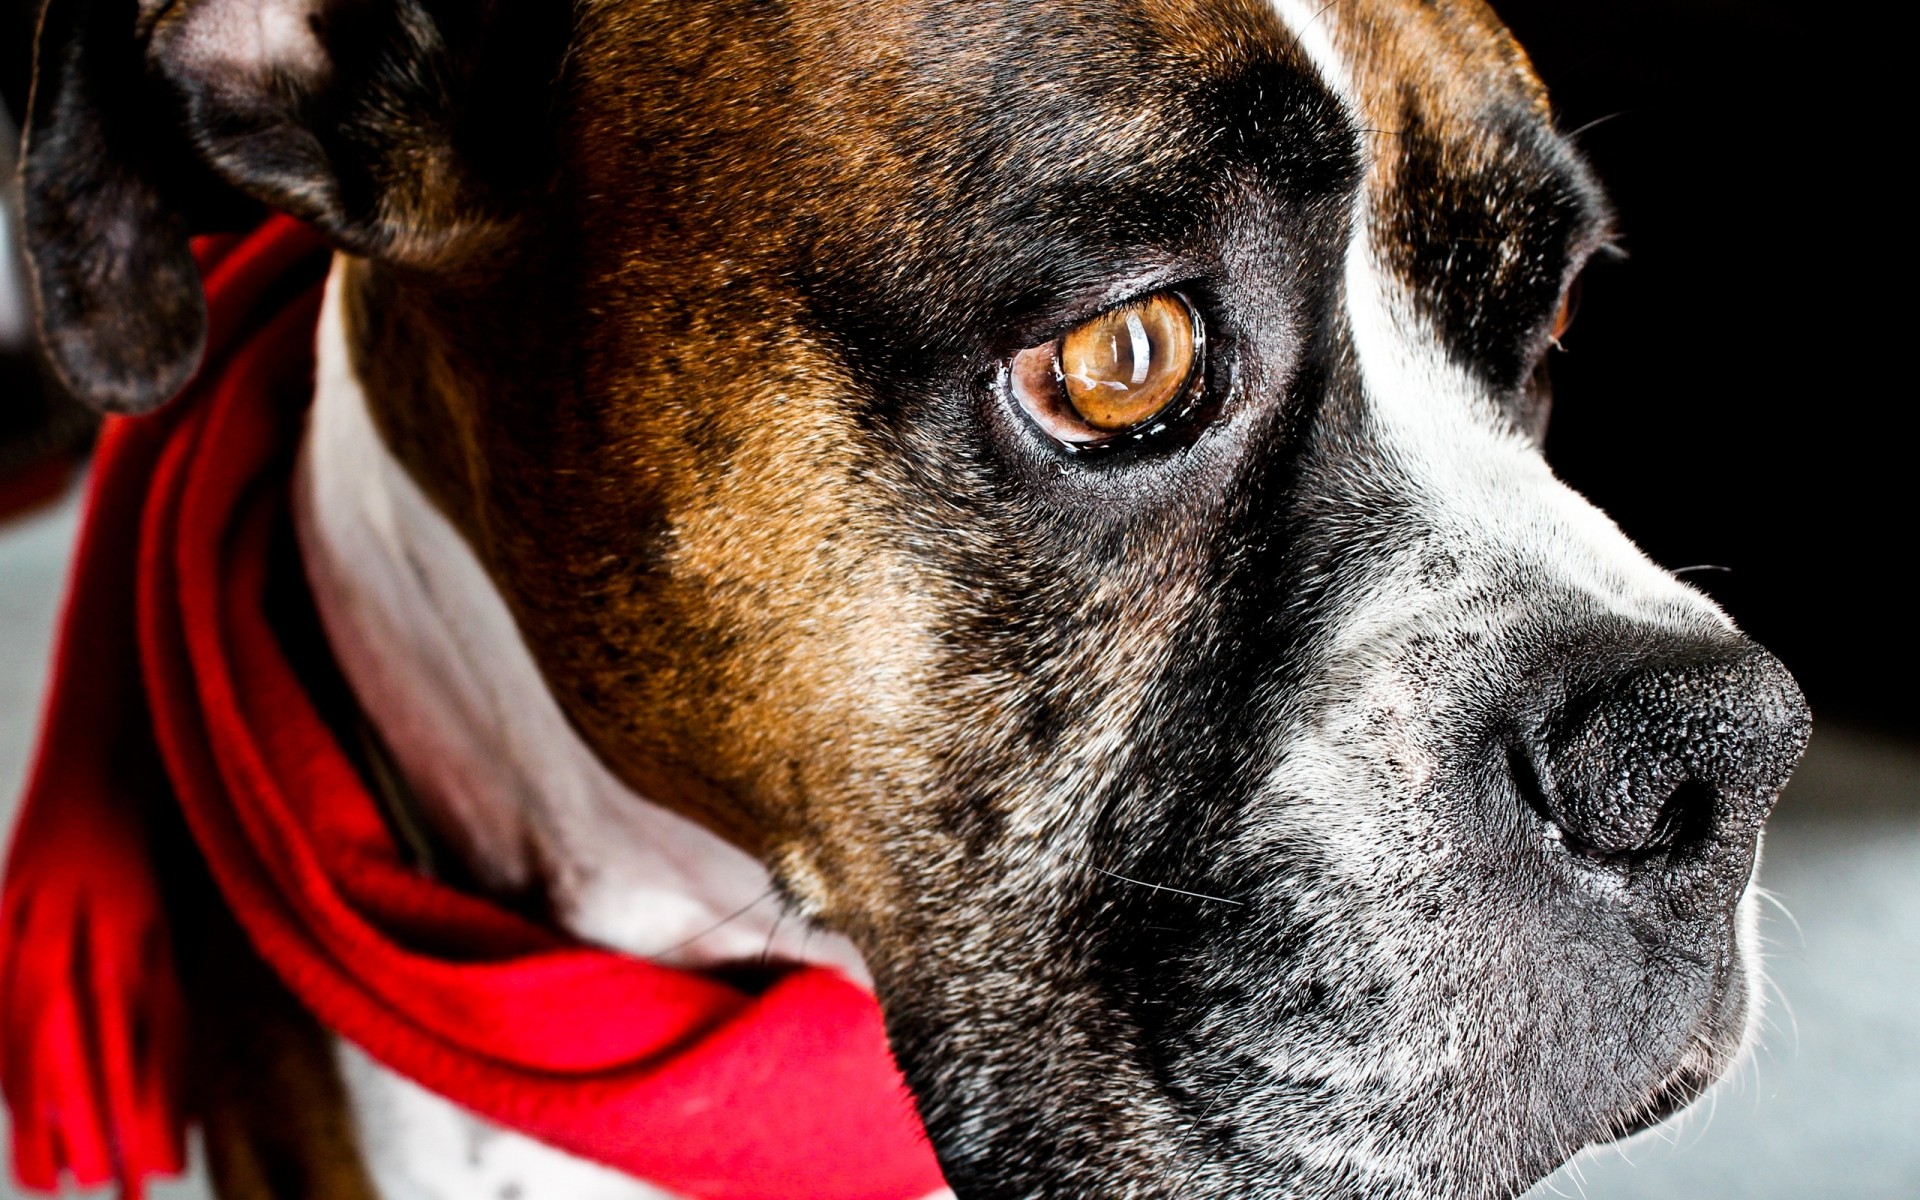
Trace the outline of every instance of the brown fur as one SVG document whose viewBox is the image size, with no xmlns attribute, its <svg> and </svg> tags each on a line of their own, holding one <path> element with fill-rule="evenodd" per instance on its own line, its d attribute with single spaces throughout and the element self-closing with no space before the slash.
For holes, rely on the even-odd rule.
<svg viewBox="0 0 1920 1200">
<path fill-rule="evenodd" d="M 969 731 L 1019 722 L 995 682 L 932 698 L 927 683 L 941 656 L 939 628 L 968 601 L 906 554 L 874 487 L 890 486 L 847 399 L 862 392 L 834 347 L 808 335 L 807 299 L 781 284 L 799 266 L 856 250 L 838 238 L 936 244 L 967 183 L 947 166 L 972 104 L 994 101 L 963 51 L 931 72 L 913 58 L 915 25 L 939 19 L 937 5 L 794 4 L 765 29 L 679 7 L 601 3 L 584 8 L 567 82 L 556 188 L 489 257 L 452 276 L 418 276 L 363 263 L 354 271 L 352 336 L 377 419 L 398 454 L 472 541 L 500 584 L 564 708 L 623 779 L 773 862 L 806 905 L 884 936 L 899 890 L 876 830 L 906 826 L 895 806 L 932 789 L 940 755 Z M 1165 82 L 1229 70 L 1245 46 L 1286 55 L 1262 3 L 1136 5 L 1165 55 L 1142 70 L 1139 91 L 1109 98 L 1111 139 L 1076 146 L 1081 161 L 1035 163 L 1036 172 L 1153 170 L 1154 107 L 1175 103 Z M 1085 595 L 1058 594 L 1060 610 L 1112 631 L 1056 673 L 1093 692 L 1138 698 L 1196 597 L 1197 566 L 1172 557 L 1145 575 L 1089 580 Z M 1087 56 L 1102 28 L 1060 29 L 1061 54 Z M 968 512 L 927 514 L 964 530 Z"/>
</svg>

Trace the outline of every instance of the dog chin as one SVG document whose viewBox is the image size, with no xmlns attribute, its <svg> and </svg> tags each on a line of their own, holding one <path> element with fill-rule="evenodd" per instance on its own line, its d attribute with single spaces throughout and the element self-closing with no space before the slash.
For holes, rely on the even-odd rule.
<svg viewBox="0 0 1920 1200">
<path fill-rule="evenodd" d="M 1699 1103 L 1734 1076 L 1754 1052 L 1759 1037 L 1765 981 L 1764 964 L 1759 949 L 1757 884 L 1752 881 L 1740 900 L 1730 947 L 1731 963 L 1671 1057 L 1671 1066 L 1640 1094 L 1605 1117 L 1583 1146 L 1590 1149 L 1622 1143 L 1670 1124 L 1685 1122 Z"/>
<path fill-rule="evenodd" d="M 1248 862 L 1288 861 L 1288 869 L 1234 894 L 1257 897 L 1237 945 L 1223 946 L 1213 978 L 1223 999 L 1212 1020 L 1172 1035 L 1188 1060 L 1175 1074 L 1180 1094 L 1217 1097 L 1236 1063 L 1260 1065 L 1218 1104 L 1234 1118 L 1214 1122 L 1213 1136 L 1247 1155 L 1226 1178 L 1282 1180 L 1301 1194 L 1348 1197 L 1516 1196 L 1579 1150 L 1649 1130 L 1692 1104 L 1737 1062 L 1751 1036 L 1758 986 L 1754 894 L 1750 886 L 1734 909 L 1664 925 L 1652 913 L 1615 905 L 1607 893 L 1558 890 L 1557 855 L 1522 815 L 1484 842 L 1452 837 L 1432 797 L 1464 792 L 1462 765 L 1445 754 L 1397 756 L 1406 775 L 1372 796 L 1332 796 L 1309 783 L 1353 774 L 1335 750 L 1315 771 L 1297 754 L 1257 842 L 1243 847 Z M 1269 983 L 1257 1000 L 1236 993 L 1228 964 L 1268 963 Z M 1489 807 L 1520 814 L 1521 804 L 1491 791 Z M 1399 858 L 1379 852 L 1385 846 L 1433 848 Z M 1238 1195 L 1224 1179 L 1216 1191 L 1194 1188 L 1190 1195 Z"/>
<path fill-rule="evenodd" d="M 1740 969 L 1733 982 L 1717 990 L 1670 1073 L 1653 1085 L 1643 1096 L 1611 1117 L 1589 1145 L 1598 1146 L 1625 1141 L 1678 1119 L 1736 1071 L 1753 1054 L 1758 1037 L 1765 984 L 1765 966 L 1759 951 L 1759 900 L 1756 883 L 1752 879 L 1740 902 L 1734 953 Z"/>
</svg>

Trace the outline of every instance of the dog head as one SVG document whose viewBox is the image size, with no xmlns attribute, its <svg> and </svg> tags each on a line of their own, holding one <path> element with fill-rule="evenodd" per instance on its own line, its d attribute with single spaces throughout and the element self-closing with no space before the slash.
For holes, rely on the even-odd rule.
<svg viewBox="0 0 1920 1200">
<path fill-rule="evenodd" d="M 382 434 L 486 563 L 562 707 L 617 775 L 761 855 L 794 906 L 860 945 L 944 1168 L 962 1197 L 1514 1194 L 1580 1146 L 1654 1121 L 1698 1093 L 1742 1044 L 1754 978 L 1746 896 L 1762 822 L 1806 739 L 1806 708 L 1783 669 L 1553 477 L 1540 455 L 1550 353 L 1583 262 L 1608 242 L 1608 210 L 1516 46 L 1482 5 L 1391 0 L 1015 0 L 722 4 L 229 0 L 141 7 L 54 0 L 28 139 L 28 221 L 50 343 L 78 386 L 124 408 L 151 405 L 190 368 L 198 334 L 184 232 L 207 207 L 195 171 L 317 222 L 349 250 L 352 345 Z M 131 318 L 117 290 L 165 301 Z M 161 130 L 124 154 L 135 119 Z"/>
</svg>

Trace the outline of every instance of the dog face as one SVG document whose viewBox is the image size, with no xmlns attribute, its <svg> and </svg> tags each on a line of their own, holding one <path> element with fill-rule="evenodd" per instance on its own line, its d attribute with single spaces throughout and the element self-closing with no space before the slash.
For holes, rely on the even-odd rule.
<svg viewBox="0 0 1920 1200">
<path fill-rule="evenodd" d="M 348 308 L 357 364 L 385 437 L 487 563 L 561 705 L 616 774 L 762 855 L 794 906 L 859 943 L 946 1172 L 961 1196 L 1512 1195 L 1585 1143 L 1658 1119 L 1722 1071 L 1744 1036 L 1753 968 L 1741 934 L 1760 824 L 1805 741 L 1806 710 L 1786 673 L 1553 477 L 1541 458 L 1546 358 L 1581 266 L 1608 238 L 1607 209 L 1510 38 L 1478 4 L 1270 0 L 687 4 L 592 0 L 557 25 L 512 4 L 465 24 L 424 7 L 264 5 L 311 21 L 237 23 L 231 0 L 161 16 L 145 53 L 195 121 L 251 97 L 251 141 L 195 126 L 196 161 L 325 225 L 357 252 Z M 308 91 L 284 112 L 262 101 L 266 67 Z M 320 146 L 315 164 L 260 152 L 273 136 Z M 486 126 L 517 95 L 540 115 Z"/>
</svg>

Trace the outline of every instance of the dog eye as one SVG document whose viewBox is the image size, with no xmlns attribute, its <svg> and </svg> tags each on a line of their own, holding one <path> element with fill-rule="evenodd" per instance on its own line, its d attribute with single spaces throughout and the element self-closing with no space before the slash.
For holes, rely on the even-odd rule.
<svg viewBox="0 0 1920 1200">
<path fill-rule="evenodd" d="M 1101 314 L 1051 342 L 1016 354 L 1010 369 L 1012 391 L 1029 415 L 1053 437 L 1070 444 L 1095 443 L 1148 426 L 1192 393 L 1204 347 L 1204 327 L 1195 309 L 1177 293 L 1162 292 Z"/>
</svg>

